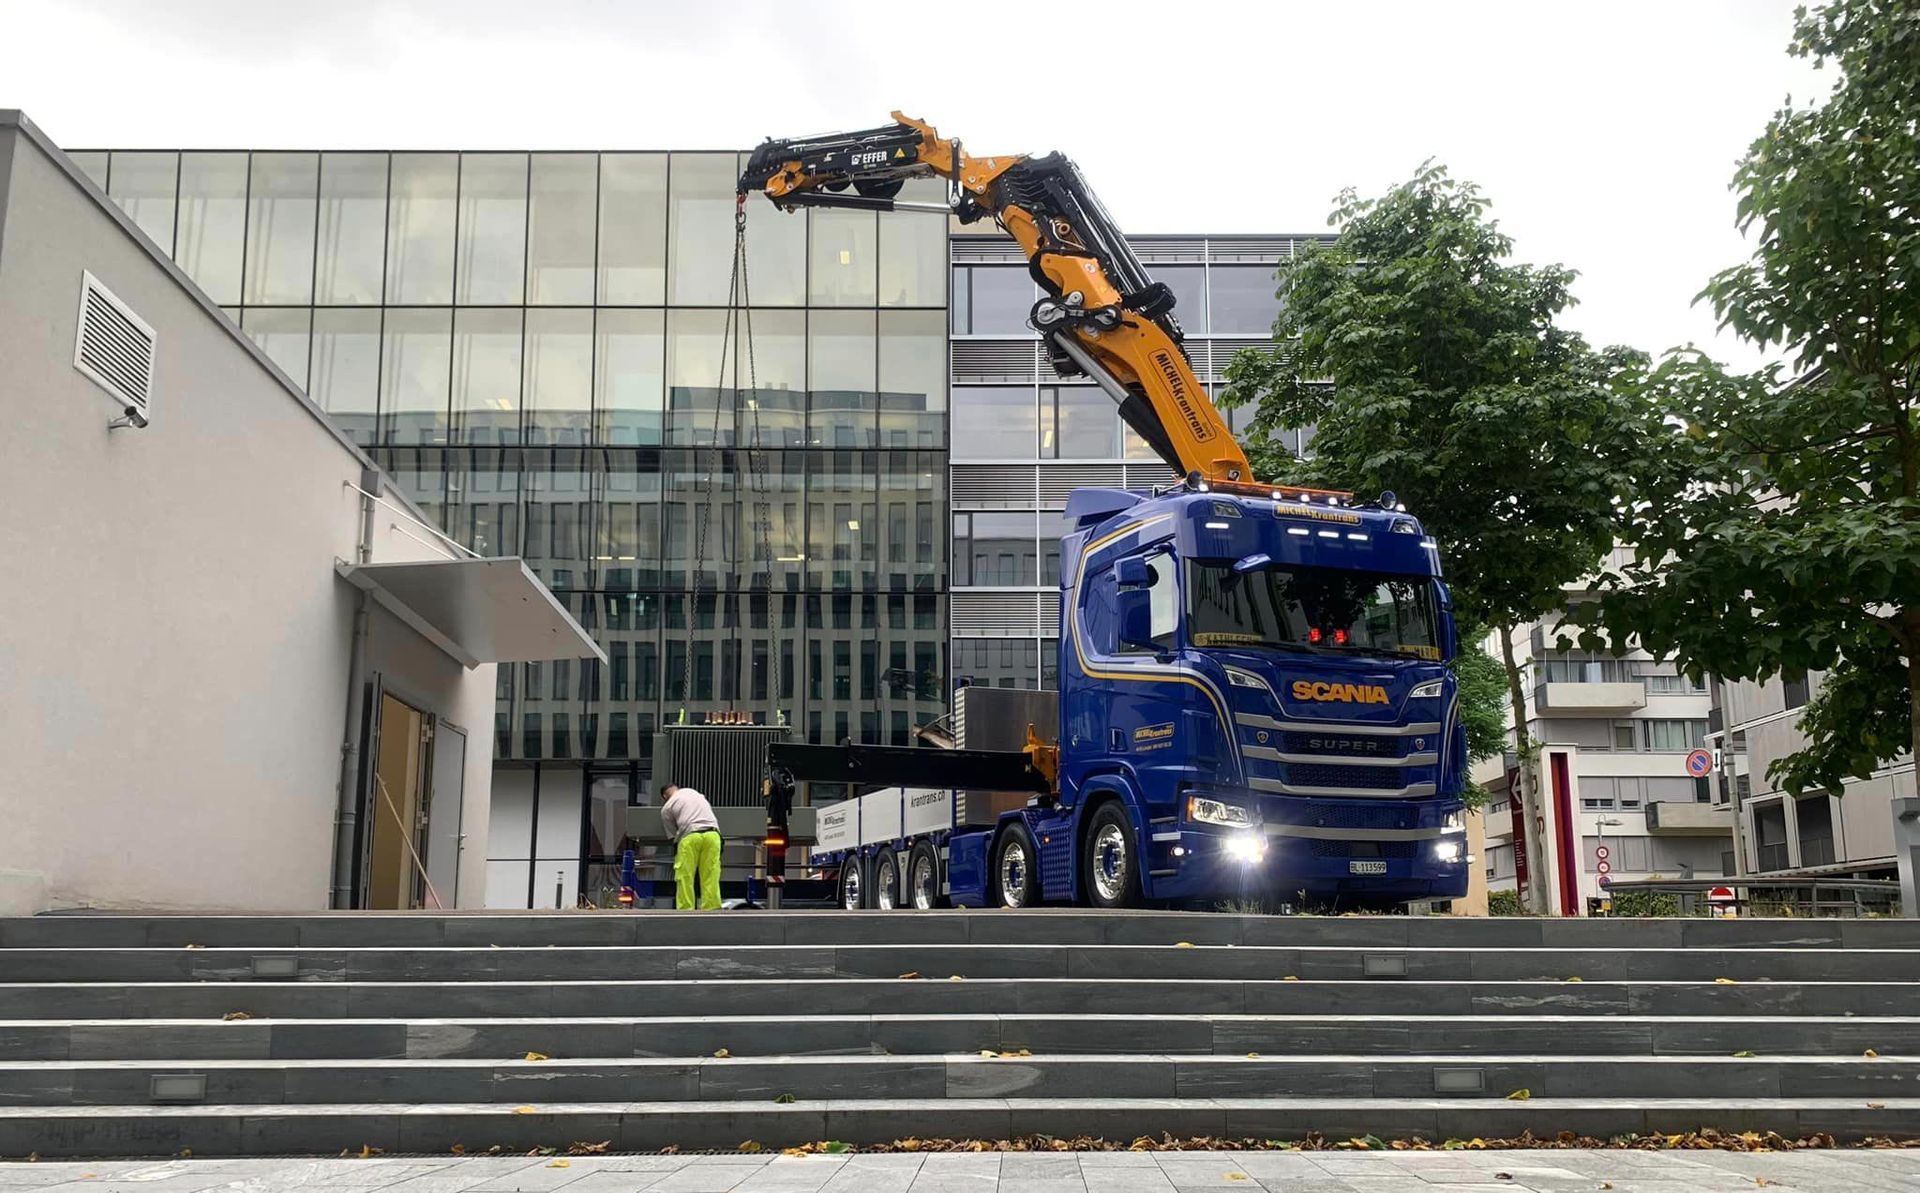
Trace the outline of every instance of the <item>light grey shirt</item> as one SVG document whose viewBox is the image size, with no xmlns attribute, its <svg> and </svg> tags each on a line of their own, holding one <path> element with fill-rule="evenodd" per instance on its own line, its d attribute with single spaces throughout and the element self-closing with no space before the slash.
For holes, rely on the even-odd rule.
<svg viewBox="0 0 1920 1193">
<path fill-rule="evenodd" d="M 669 838 L 676 842 L 689 833 L 709 830 L 719 831 L 717 818 L 709 802 L 700 791 L 681 785 L 661 806 L 663 826 Z"/>
</svg>

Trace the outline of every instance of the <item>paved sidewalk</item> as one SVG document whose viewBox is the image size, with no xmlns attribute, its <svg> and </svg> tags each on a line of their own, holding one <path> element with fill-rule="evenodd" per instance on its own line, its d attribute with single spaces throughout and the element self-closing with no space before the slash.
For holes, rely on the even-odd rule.
<svg viewBox="0 0 1920 1193">
<path fill-rule="evenodd" d="M 397 1156 L 368 1159 L 265 1159 L 0 1163 L 0 1193 L 199 1193 L 286 1190 L 403 1193 L 1004 1193 L 1182 1193 L 1187 1190 L 1270 1190 L 1291 1193 L 1562 1193 L 1609 1189 L 1616 1193 L 1710 1193 L 1767 1187 L 1782 1193 L 1920 1190 L 1920 1151 L 1840 1151 L 1786 1153 L 1570 1151 L 1232 1153 L 1046 1153 L 813 1156 L 599 1156 L 566 1158 Z"/>
</svg>

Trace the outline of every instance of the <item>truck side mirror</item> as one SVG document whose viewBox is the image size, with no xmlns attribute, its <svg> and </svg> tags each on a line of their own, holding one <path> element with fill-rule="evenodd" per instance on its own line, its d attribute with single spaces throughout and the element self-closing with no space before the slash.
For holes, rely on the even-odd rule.
<svg viewBox="0 0 1920 1193">
<path fill-rule="evenodd" d="M 1453 603 L 1448 585 L 1436 579 L 1437 616 L 1438 642 L 1442 659 L 1450 662 L 1456 657 L 1458 650 L 1457 629 L 1453 615 Z"/>
<path fill-rule="evenodd" d="M 1122 590 L 1118 595 L 1116 606 L 1118 629 L 1117 637 L 1120 650 L 1160 650 L 1160 644 L 1154 641 L 1152 634 L 1152 607 L 1151 594 L 1146 587 Z"/>
<path fill-rule="evenodd" d="M 1154 582 L 1154 575 L 1145 558 L 1137 556 L 1130 556 L 1119 559 L 1114 566 L 1114 573 L 1117 585 L 1122 591 L 1150 587 Z"/>
</svg>

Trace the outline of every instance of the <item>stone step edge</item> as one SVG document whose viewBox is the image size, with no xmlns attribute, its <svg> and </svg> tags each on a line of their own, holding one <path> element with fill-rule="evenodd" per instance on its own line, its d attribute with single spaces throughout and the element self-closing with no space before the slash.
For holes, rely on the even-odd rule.
<svg viewBox="0 0 1920 1193">
<path fill-rule="evenodd" d="M 655 1016 L 502 1016 L 322 1018 L 255 1016 L 230 1023 L 214 1018 L 0 1019 L 0 1030 L 73 1027 L 156 1028 L 205 1027 L 211 1030 L 246 1030 L 252 1025 L 277 1025 L 362 1027 L 399 1024 L 425 1027 L 642 1024 L 787 1023 L 799 1028 L 814 1022 L 850 1023 L 876 1021 L 892 1023 L 980 1021 L 1132 1023 L 1171 1021 L 1192 1022 L 1338 1024 L 1402 1026 L 1429 1024 L 1492 1024 L 1535 1025 L 1561 1023 L 1591 1027 L 1594 1023 L 1661 1024 L 1909 1024 L 1920 1022 L 1920 1016 L 1796 1015 L 1497 1014 L 1433 1015 L 1203 1013 L 1181 1014 L 1076 1014 L 1065 1018 L 1059 1013 L 929 1012 L 900 1014 Z"/>
<path fill-rule="evenodd" d="M 1869 1057 L 1853 1054 L 1772 1053 L 1741 1057 L 1717 1054 L 1392 1053 L 1368 1054 L 1076 1053 L 1037 1052 L 987 1056 L 979 1052 L 913 1053 L 754 1054 L 724 1057 L 702 1056 L 552 1057 L 540 1062 L 517 1057 L 323 1058 L 303 1057 L 276 1058 L 0 1060 L 0 1072 L 208 1070 L 509 1068 L 530 1072 L 591 1068 L 794 1064 L 799 1065 L 1056 1064 L 1061 1065 L 1158 1063 L 1298 1067 L 1334 1065 L 1423 1065 L 1473 1067 L 1504 1065 L 1624 1065 L 1670 1067 L 1676 1065 L 1848 1065 L 1902 1069 L 1920 1063 L 1920 1055 L 1886 1054 Z"/>
<path fill-rule="evenodd" d="M 628 978 L 490 978 L 469 979 L 389 978 L 255 978 L 228 980 L 104 979 L 0 983 L 0 994 L 40 990 L 218 990 L 265 988 L 446 988 L 479 990 L 558 987 L 629 988 L 816 985 L 835 989 L 865 983 L 893 986 L 903 980 L 937 983 L 951 979 L 940 977 L 904 979 L 898 976 L 856 975 L 837 977 L 804 974 L 790 977 Z M 977 984 L 1174 984 L 1185 986 L 1200 984 L 1276 985 L 1326 987 L 1549 987 L 1582 986 L 1608 988 L 1656 987 L 1717 988 L 1724 984 L 1713 978 L 1594 978 L 1571 982 L 1564 978 L 1487 978 L 1169 977 L 1067 976 L 974 976 L 963 980 Z M 1920 979 L 1761 979 L 1730 980 L 1727 985 L 1759 987 L 1770 990 L 1802 988 L 1912 988 L 1920 995 Z"/>
<path fill-rule="evenodd" d="M 328 945 L 13 945 L 0 946 L 0 960 L 12 952 L 74 955 L 199 953 L 210 957 L 267 953 L 276 955 L 325 954 L 448 954 L 649 953 L 672 952 L 712 958 L 718 951 L 743 952 L 853 950 L 1006 950 L 1055 952 L 1062 949 L 1156 951 L 1207 951 L 1221 953 L 1331 953 L 1376 952 L 1446 955 L 1484 953 L 1576 952 L 1585 955 L 1654 954 L 1698 955 L 1703 953 L 1782 954 L 1830 957 L 1836 953 L 1909 955 L 1920 953 L 1920 944 L 1901 947 L 1853 947 L 1726 944 L 1621 946 L 1576 944 L 1532 946 L 1498 944 L 1433 946 L 1390 943 L 1322 944 L 1241 944 L 1210 942 L 1105 942 L 1089 941 L 1013 942 L 938 941 L 779 943 L 734 943 L 718 941 L 706 944 L 669 943 L 651 944 L 506 944 Z"/>
</svg>

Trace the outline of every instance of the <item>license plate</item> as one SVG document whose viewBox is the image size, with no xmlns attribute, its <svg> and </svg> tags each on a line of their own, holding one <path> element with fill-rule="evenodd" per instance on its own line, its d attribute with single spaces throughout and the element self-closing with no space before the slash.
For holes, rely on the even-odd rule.
<svg viewBox="0 0 1920 1193">
<path fill-rule="evenodd" d="M 1349 864 L 1349 873 L 1359 875 L 1378 875 L 1387 873 L 1387 863 L 1383 860 L 1351 860 Z"/>
</svg>

